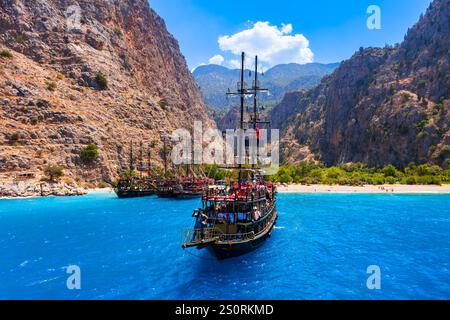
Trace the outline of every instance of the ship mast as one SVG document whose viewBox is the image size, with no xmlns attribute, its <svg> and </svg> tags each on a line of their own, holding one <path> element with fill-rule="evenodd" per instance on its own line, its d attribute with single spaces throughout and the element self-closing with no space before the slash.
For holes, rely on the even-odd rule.
<svg viewBox="0 0 450 320">
<path fill-rule="evenodd" d="M 168 165 L 167 152 L 168 150 L 167 145 L 169 138 L 165 135 L 161 135 L 161 139 L 163 142 L 163 157 L 164 171 L 164 175 L 166 176 L 168 169 Z"/>
<path fill-rule="evenodd" d="M 238 86 L 237 92 L 231 92 L 228 89 L 227 96 L 235 96 L 239 95 L 240 97 L 240 123 L 239 128 L 242 132 L 244 129 L 244 115 L 245 99 L 245 95 L 247 91 L 245 87 L 244 79 L 245 63 L 245 54 L 246 53 L 242 52 L 241 59 L 241 66 L 240 83 L 239 81 L 237 88 Z M 243 169 L 242 161 L 239 161 L 238 168 L 239 178 L 239 182 L 243 181 L 242 180 L 242 167 Z M 245 160 L 245 156 L 244 154 L 244 158 Z"/>
<path fill-rule="evenodd" d="M 242 133 L 244 129 L 244 123 L 245 93 L 244 75 L 245 69 L 245 54 L 246 53 L 242 52 L 241 61 L 241 75 L 240 88 L 238 92 L 240 95 L 240 129 Z M 238 169 L 239 175 L 239 182 L 241 182 L 242 178 L 242 162 L 240 158 L 239 161 L 239 165 Z M 245 153 L 244 155 L 244 160 L 245 158 Z"/>
<path fill-rule="evenodd" d="M 254 91 L 254 96 L 253 94 L 254 100 L 254 108 L 253 113 L 254 111 L 253 120 L 253 128 L 255 131 L 256 136 L 257 140 L 257 152 L 256 157 L 257 157 L 256 161 L 258 164 L 259 150 L 259 132 L 257 132 L 257 115 L 258 111 L 257 104 L 257 92 L 258 94 L 257 88 L 259 88 L 258 83 L 258 56 L 256 56 L 255 59 L 255 72 L 254 76 L 255 78 L 253 87 Z M 256 166 L 256 165 L 254 161 L 253 160 L 252 167 L 254 170 Z"/>
<path fill-rule="evenodd" d="M 270 122 L 266 121 L 260 121 L 258 106 L 258 92 L 268 92 L 268 88 L 261 88 L 258 81 L 258 56 L 256 56 L 255 59 L 254 83 L 250 92 L 253 94 L 253 119 L 251 119 L 256 136 L 256 140 L 257 144 L 256 149 L 257 149 L 256 160 L 252 165 L 252 169 L 255 169 L 258 163 L 259 159 L 259 154 L 260 136 L 258 124 L 263 124 L 270 125 Z"/>
<path fill-rule="evenodd" d="M 130 151 L 129 168 L 131 174 L 134 170 L 134 166 L 133 151 L 133 142 L 131 139 L 130 146 Z"/>
<path fill-rule="evenodd" d="M 244 126 L 245 122 L 244 120 L 245 104 L 245 96 L 249 94 L 253 95 L 253 116 L 250 122 L 253 126 L 256 133 L 259 124 L 266 124 L 269 122 L 263 122 L 259 121 L 258 112 L 258 92 L 268 92 L 268 89 L 262 88 L 259 86 L 258 79 L 258 56 L 255 57 L 255 74 L 254 83 L 251 89 L 247 89 L 245 85 L 244 79 L 245 65 L 245 54 L 246 53 L 242 52 L 241 61 L 241 66 L 240 83 L 238 83 L 238 88 L 237 92 L 231 92 L 228 90 L 227 96 L 240 96 L 240 124 L 239 129 L 244 130 Z M 239 173 L 239 181 L 242 181 L 242 176 L 243 168 L 242 161 L 239 161 L 238 169 Z M 259 147 L 259 134 L 257 133 L 257 150 Z M 254 162 L 251 168 L 255 169 L 256 165 Z"/>
<path fill-rule="evenodd" d="M 143 143 L 144 142 L 140 141 L 139 158 L 139 175 L 142 180 L 143 168 Z"/>
<path fill-rule="evenodd" d="M 148 159 L 148 172 L 150 173 L 152 167 L 151 158 L 151 148 L 149 144 L 148 149 L 148 155 L 147 153 Z"/>
</svg>

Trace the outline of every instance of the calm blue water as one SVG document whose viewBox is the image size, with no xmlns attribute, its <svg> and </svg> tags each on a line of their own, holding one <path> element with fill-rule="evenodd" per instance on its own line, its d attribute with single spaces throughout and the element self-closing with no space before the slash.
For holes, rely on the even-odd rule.
<svg viewBox="0 0 450 320">
<path fill-rule="evenodd" d="M 182 229 L 192 226 L 191 211 L 199 204 L 198 200 L 180 202 L 153 198 L 118 200 L 111 194 L 95 194 L 76 198 L 50 198 L 0 201 L 0 299 L 9 299 L 259 299 L 450 299 L 450 195 L 279 195 L 279 223 L 271 239 L 259 250 L 243 257 L 218 263 L 205 251 L 183 251 L 180 247 Z M 69 264 L 81 267 L 81 291 L 71 291 L 66 288 L 66 268 Z M 382 290 L 370 291 L 366 286 L 368 265 L 379 265 L 382 272 Z"/>
</svg>

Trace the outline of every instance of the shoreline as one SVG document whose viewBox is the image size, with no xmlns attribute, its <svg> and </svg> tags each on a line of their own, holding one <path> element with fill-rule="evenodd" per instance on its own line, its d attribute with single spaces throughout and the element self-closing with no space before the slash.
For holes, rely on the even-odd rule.
<svg viewBox="0 0 450 320">
<path fill-rule="evenodd" d="M 91 194 L 108 193 L 114 193 L 114 189 L 112 188 L 94 188 L 92 189 L 86 189 L 87 193 L 87 194 Z"/>
<path fill-rule="evenodd" d="M 285 194 L 294 193 L 318 194 L 322 193 L 337 194 L 411 194 L 450 194 L 450 185 L 444 185 L 440 186 L 436 185 L 386 185 L 376 186 L 372 185 L 356 186 L 326 185 L 281 185 L 277 187 L 279 193 Z"/>
<path fill-rule="evenodd" d="M 356 186 L 328 185 L 278 185 L 277 187 L 278 193 L 283 194 L 415 194 L 419 195 L 436 194 L 450 194 L 450 184 L 440 186 L 436 185 L 386 185 L 376 186 L 372 185 Z M 20 196 L 0 196 L 0 200 L 27 199 L 48 197 L 53 196 L 57 197 L 66 196 L 80 196 L 92 194 L 109 194 L 114 193 L 114 189 L 110 188 L 95 188 L 91 189 L 83 189 L 83 191 L 77 190 L 76 194 L 47 194 L 45 197 L 37 194 Z"/>
<path fill-rule="evenodd" d="M 86 194 L 87 190 L 73 183 L 43 181 L 15 181 L 11 182 L 0 182 L 0 199 L 16 199 L 53 196 L 78 196 Z"/>
<path fill-rule="evenodd" d="M 55 194 L 51 193 L 44 196 L 38 194 L 19 196 L 0 196 L 0 200 L 23 200 L 40 198 L 55 197 L 76 197 L 88 195 L 93 194 L 107 194 L 114 193 L 114 189 L 110 188 L 95 188 L 93 189 L 83 189 L 77 193 L 75 194 Z"/>
</svg>

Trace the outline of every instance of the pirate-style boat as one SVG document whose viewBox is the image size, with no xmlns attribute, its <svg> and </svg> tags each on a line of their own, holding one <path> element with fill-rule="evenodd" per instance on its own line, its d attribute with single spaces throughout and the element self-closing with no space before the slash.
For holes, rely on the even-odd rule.
<svg viewBox="0 0 450 320">
<path fill-rule="evenodd" d="M 129 198 L 143 197 L 147 196 L 151 196 L 155 195 L 156 191 L 156 187 L 154 179 L 149 178 L 142 178 L 142 179 L 134 177 L 130 177 L 128 178 L 124 178 L 119 181 L 115 190 L 118 197 L 122 199 Z"/>
<path fill-rule="evenodd" d="M 267 240 L 271 235 L 277 220 L 276 199 L 276 190 L 274 185 L 265 181 L 260 170 L 254 164 L 251 168 L 246 168 L 241 164 L 237 168 L 239 175 L 239 179 L 228 186 L 211 186 L 204 193 L 202 197 L 203 207 L 194 211 L 195 224 L 194 229 L 187 232 L 182 246 L 184 249 L 194 247 L 201 249 L 207 248 L 213 252 L 219 260 L 235 257 L 249 252 L 257 248 Z M 254 132 L 259 132 L 259 124 L 264 123 L 259 121 L 257 98 L 258 93 L 267 90 L 260 88 L 258 81 L 258 60 L 256 56 L 255 71 L 255 80 L 252 88 L 246 88 L 244 81 L 244 68 L 245 56 L 243 52 L 242 57 L 241 79 L 237 93 L 227 93 L 231 95 L 238 95 L 241 99 L 241 112 L 240 129 L 244 130 L 244 100 L 246 96 L 253 95 L 254 101 L 253 114 L 249 123 L 253 125 Z M 259 133 L 256 133 L 257 139 L 259 145 Z"/>
<path fill-rule="evenodd" d="M 209 185 L 213 184 L 215 180 L 211 179 L 202 177 L 179 177 L 181 178 L 165 179 L 161 180 L 157 188 L 156 194 L 161 198 L 172 198 L 182 200 L 187 199 L 200 198 Z"/>
<path fill-rule="evenodd" d="M 143 156 L 143 146 L 142 142 L 140 142 L 138 175 L 135 175 L 134 159 L 133 154 L 133 142 L 130 143 L 130 160 L 129 167 L 127 171 L 127 174 L 122 176 L 115 187 L 115 191 L 118 197 L 122 199 L 125 198 L 130 198 L 150 196 L 155 195 L 157 187 L 157 181 L 152 170 L 150 145 L 148 151 L 148 166 L 147 171 L 144 175 Z"/>
<path fill-rule="evenodd" d="M 200 198 L 205 190 L 209 187 L 208 186 L 214 183 L 213 179 L 206 178 L 192 177 L 186 177 L 188 178 L 183 178 L 177 186 L 174 191 L 174 197 L 181 200 L 185 199 Z"/>
<path fill-rule="evenodd" d="M 161 136 L 164 143 L 163 153 L 164 169 L 164 178 L 159 179 L 156 194 L 159 198 L 172 198 L 182 200 L 186 199 L 199 198 L 202 196 L 203 192 L 209 185 L 214 183 L 214 180 L 208 178 L 204 175 L 198 176 L 191 171 L 190 165 L 186 165 L 186 173 L 183 175 L 177 172 L 176 177 L 168 177 L 168 165 L 167 161 L 168 145 L 168 137 Z"/>
</svg>

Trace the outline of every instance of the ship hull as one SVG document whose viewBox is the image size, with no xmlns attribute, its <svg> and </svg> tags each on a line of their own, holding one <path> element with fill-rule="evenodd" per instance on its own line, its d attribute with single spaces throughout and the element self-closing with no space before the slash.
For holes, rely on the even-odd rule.
<svg viewBox="0 0 450 320">
<path fill-rule="evenodd" d="M 266 233 L 258 238 L 244 243 L 234 244 L 213 244 L 207 247 L 210 252 L 219 260 L 224 260 L 241 256 L 249 253 L 257 249 L 263 245 L 271 236 L 274 228 L 276 224 L 276 218 L 274 223 Z"/>
<path fill-rule="evenodd" d="M 203 195 L 201 194 L 184 193 L 168 192 L 157 192 L 156 195 L 161 198 L 171 198 L 179 200 L 186 200 L 199 198 Z"/>
<path fill-rule="evenodd" d="M 123 192 L 119 191 L 116 191 L 117 196 L 121 199 L 134 198 L 143 197 L 147 197 L 155 195 L 155 192 L 153 191 L 127 191 Z"/>
</svg>

